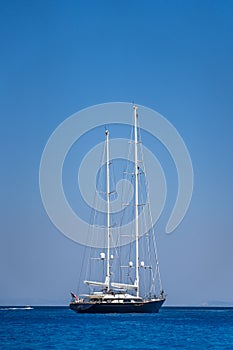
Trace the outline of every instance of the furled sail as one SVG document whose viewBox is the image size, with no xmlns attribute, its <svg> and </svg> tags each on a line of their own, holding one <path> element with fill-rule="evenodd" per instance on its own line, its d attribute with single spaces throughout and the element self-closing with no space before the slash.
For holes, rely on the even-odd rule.
<svg viewBox="0 0 233 350">
<path fill-rule="evenodd" d="M 88 285 L 101 287 L 106 288 L 107 286 L 108 285 L 104 282 L 92 281 L 85 280 L 84 283 Z"/>
<path fill-rule="evenodd" d="M 136 290 L 137 290 L 138 287 L 136 283 L 132 285 L 132 284 L 116 283 L 111 283 L 111 286 L 118 289 Z"/>
</svg>

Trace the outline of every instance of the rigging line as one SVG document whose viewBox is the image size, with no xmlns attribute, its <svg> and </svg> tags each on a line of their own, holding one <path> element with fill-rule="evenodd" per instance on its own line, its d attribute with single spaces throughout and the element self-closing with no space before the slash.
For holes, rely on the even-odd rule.
<svg viewBox="0 0 233 350">
<path fill-rule="evenodd" d="M 109 160 L 109 165 L 111 165 L 111 172 L 110 170 L 111 174 L 110 178 L 112 181 L 112 183 L 110 185 L 112 184 L 112 188 L 116 188 L 115 169 L 114 171 L 114 162 L 113 160 Z M 111 239 L 113 248 L 116 248 L 118 241 L 116 241 L 115 243 L 114 238 L 111 234 Z M 111 193 L 116 193 L 116 190 L 115 190 L 109 193 L 113 194 Z M 111 228 L 112 226 L 112 221 L 110 224 Z M 117 234 L 117 240 L 119 239 Z M 111 206 L 111 203 L 110 204 Z"/>
<path fill-rule="evenodd" d="M 85 272 L 85 278 L 83 279 L 87 279 L 88 274 L 91 274 L 91 265 L 90 260 L 92 253 L 92 247 L 90 247 L 85 246 L 84 251 L 84 257 L 83 255 L 81 270 L 79 280 L 79 289 L 80 289 L 82 273 L 83 273 L 84 263 L 86 260 L 87 252 L 88 250 L 87 264 L 87 268 Z M 89 217 L 89 221 L 88 230 L 87 234 L 91 237 L 92 237 L 92 245 L 93 247 L 93 239 L 94 235 L 93 235 L 96 212 L 94 208 L 96 205 L 96 199 L 97 195 L 95 190 L 94 195 L 94 201 L 93 199 L 94 206 L 92 205 L 91 211 Z M 89 270 L 90 268 L 90 272 Z"/>
<path fill-rule="evenodd" d="M 147 248 L 147 252 L 149 260 L 149 266 L 153 267 L 152 254 L 151 256 L 150 241 L 150 237 L 149 232 L 150 230 L 148 226 L 149 226 L 148 219 L 146 216 L 146 213 L 148 217 L 148 203 L 142 213 L 145 225 L 145 243 Z M 150 275 L 150 279 L 151 281 L 150 286 L 150 291 L 151 293 L 154 288 L 155 290 L 155 281 L 153 269 L 151 268 L 149 273 Z"/>
<path fill-rule="evenodd" d="M 146 244 L 149 263 L 149 266 L 153 266 L 152 256 L 151 254 L 150 243 L 150 239 L 149 230 L 147 225 L 148 221 L 148 219 L 145 215 L 149 213 L 146 213 L 145 210 L 143 214 L 144 216 L 146 231 L 145 238 Z M 153 268 L 151 268 L 149 269 L 150 287 L 150 293 L 155 287 L 155 281 L 154 277 Z"/>
<path fill-rule="evenodd" d="M 81 271 L 79 281 L 79 287 L 80 289 L 81 282 L 82 272 L 83 274 L 84 263 L 86 260 L 87 258 L 87 268 L 85 271 L 85 278 L 83 279 L 87 279 L 88 271 L 90 268 L 90 274 L 91 272 L 91 268 L 90 259 L 92 252 L 92 247 L 85 246 L 84 251 L 84 255 L 82 261 Z M 94 225 L 92 225 L 95 221 L 95 215 L 96 215 L 95 211 L 92 206 L 89 219 L 90 225 L 88 225 L 88 230 L 87 234 L 90 235 L 92 232 L 91 237 L 94 237 L 93 233 L 94 227 Z M 96 201 L 96 193 L 95 191 L 94 200 L 94 204 Z M 91 220 L 94 216 L 93 223 L 92 220 Z M 89 254 L 86 253 L 88 252 Z"/>
<path fill-rule="evenodd" d="M 97 206 L 97 192 L 95 189 L 94 194 L 94 198 L 92 207 L 90 215 L 90 224 L 88 230 L 88 235 L 92 234 L 91 235 L 91 247 L 89 247 L 89 253 L 87 265 L 86 274 L 85 279 L 89 279 L 87 278 L 88 276 L 90 277 L 92 273 L 92 267 L 91 258 L 93 254 L 94 256 L 93 251 L 94 251 L 93 246 L 96 246 L 97 240 L 97 235 L 95 235 L 95 225 L 97 222 L 97 210 L 95 209 Z M 104 150 L 105 152 L 104 145 L 103 144 L 102 151 L 101 164 L 103 163 L 104 155 Z M 100 177 L 96 180 L 98 181 L 101 176 L 101 170 L 99 176 Z"/>
<path fill-rule="evenodd" d="M 148 197 L 148 205 L 150 218 L 150 222 L 152 231 L 152 239 L 154 247 L 155 252 L 156 268 L 158 275 L 159 283 L 161 292 L 163 290 L 161 278 L 159 266 L 158 255 L 157 250 L 157 246 L 155 236 L 155 232 L 154 230 L 152 216 L 150 204 L 149 186 L 148 184 L 146 170 L 144 166 L 144 171 L 146 188 Z M 142 145 L 140 142 L 140 146 L 142 158 L 143 164 L 145 164 L 144 161 L 144 154 L 142 149 Z M 141 132 L 140 134 L 140 139 L 141 137 Z M 139 131 L 140 133 L 140 129 L 139 127 Z"/>
<path fill-rule="evenodd" d="M 129 145 L 128 159 L 127 166 L 127 173 L 129 173 L 129 168 L 131 167 L 131 163 L 129 162 L 130 156 L 131 155 L 134 153 L 134 142 L 133 144 L 134 136 L 134 126 L 132 126 L 131 131 L 130 140 L 132 141 Z M 129 248 L 129 253 L 128 255 L 130 259 L 128 260 L 134 260 L 132 255 L 132 251 L 134 251 L 134 245 L 137 243 L 130 241 Z M 132 268 L 128 267 L 130 266 L 128 264 L 127 275 L 127 282 L 133 283 L 131 274 Z M 133 217 L 134 213 L 134 208 L 132 205 L 128 211 L 132 212 L 131 213 L 131 217 Z M 131 184 L 134 179 L 133 176 L 130 176 Z M 135 195 L 135 183 L 134 185 L 134 197 Z M 128 199 L 130 194 L 128 190 Z M 128 175 L 129 177 L 129 174 L 125 174 Z M 127 209 L 126 207 L 125 210 L 127 210 Z M 132 231 L 131 234 L 132 236 Z"/>
<path fill-rule="evenodd" d="M 86 260 L 86 256 L 87 258 L 87 268 L 85 271 L 85 278 L 83 279 L 87 279 L 88 270 L 90 267 L 91 269 L 90 264 L 91 248 L 86 246 L 85 245 L 84 251 L 81 268 L 80 274 L 79 276 L 78 287 L 80 290 L 81 282 L 81 278 L 83 273 L 84 267 L 84 263 Z M 91 230 L 93 230 L 93 229 L 92 221 L 91 220 L 94 215 L 95 217 L 95 213 L 93 207 L 92 207 L 89 218 L 90 225 L 88 225 L 88 230 L 87 234 L 90 235 Z M 94 197 L 94 203 L 95 201 L 96 195 L 96 191 Z M 86 253 L 88 252 L 89 254 Z M 87 256 L 88 254 L 88 258 Z M 91 236 L 92 238 L 92 235 Z"/>
<path fill-rule="evenodd" d="M 155 237 L 155 233 L 153 228 L 152 231 L 152 240 L 154 248 L 155 254 L 156 268 L 155 275 L 155 279 L 158 275 L 158 279 L 160 290 L 161 291 L 163 290 L 161 278 L 159 264 L 158 260 L 157 245 Z M 151 220 L 152 222 L 152 219 Z"/>
<path fill-rule="evenodd" d="M 148 256 L 147 254 L 147 256 L 149 260 L 149 266 L 153 266 L 152 258 L 151 254 L 150 245 L 148 225 L 148 221 L 146 216 L 148 207 L 148 205 L 146 205 L 143 210 L 142 215 L 144 225 L 145 232 L 146 232 L 143 238 L 144 243 L 147 249 Z M 143 155 L 142 141 L 140 125 L 139 126 L 138 130 L 139 129 L 138 133 L 139 139 L 139 150 L 141 162 L 142 175 L 143 175 L 144 183 L 146 183 L 145 172 L 145 165 Z M 142 177 L 141 175 L 139 178 L 140 184 L 140 189 L 141 201 L 146 203 L 147 199 L 148 198 L 143 198 L 147 196 L 146 186 L 145 185 L 144 192 L 143 194 Z M 154 277 L 153 270 L 151 267 L 149 270 L 149 276 L 150 282 L 149 284 L 151 289 L 147 290 L 147 293 L 152 291 L 153 290 L 155 285 L 154 281 Z M 143 281 L 145 285 L 146 282 L 146 277 L 144 272 L 143 277 Z M 138 124 L 140 123 L 138 120 Z"/>
<path fill-rule="evenodd" d="M 119 242 L 119 238 L 117 234 L 116 239 L 115 238 L 112 234 L 111 236 L 111 240 L 112 246 L 111 246 L 113 250 L 116 257 L 116 259 L 113 259 L 112 265 L 114 264 L 114 260 L 119 259 L 119 256 L 117 248 L 116 250 L 117 244 Z M 113 180 L 112 185 L 114 189 L 116 185 L 115 175 L 114 164 L 114 162 L 112 161 L 110 161 L 111 166 L 112 164 L 111 171 L 112 169 L 111 174 L 112 174 L 114 175 L 110 177 L 114 179 Z M 111 206 L 111 203 L 110 204 Z"/>
<path fill-rule="evenodd" d="M 151 227 L 152 233 L 152 238 L 155 252 L 156 262 L 156 268 L 158 275 L 159 283 L 160 287 L 160 291 L 162 291 L 163 290 L 161 277 L 160 273 L 159 262 L 158 258 L 157 245 L 155 235 L 155 231 L 153 227 L 153 223 L 151 211 L 150 204 L 149 207 L 149 211 L 151 224 L 152 228 Z"/>
<path fill-rule="evenodd" d="M 118 238 L 119 242 L 121 240 L 122 232 L 122 228 L 123 222 L 126 217 L 126 213 L 129 213 L 129 209 L 125 207 L 124 207 L 122 211 L 122 213 L 120 217 L 120 224 L 118 227 Z M 130 179 L 128 180 L 128 170 L 130 166 L 131 165 L 129 161 L 130 157 L 130 154 L 132 154 L 133 144 L 129 144 L 128 151 L 127 160 L 128 158 L 127 164 L 126 162 L 125 172 L 123 172 L 123 179 L 130 181 L 131 182 L 132 180 Z M 123 198 L 123 193 L 125 193 L 125 180 L 121 189 L 121 197 L 119 198 Z M 129 198 L 130 192 L 130 188 L 128 188 L 125 198 Z M 119 269 L 120 277 L 119 275 L 121 281 L 122 278 L 122 269 Z M 131 128 L 131 134 L 130 138 L 132 141 L 133 129 L 134 128 Z M 120 253 L 120 265 L 122 265 L 122 256 Z M 118 250 L 122 251 L 123 249 L 120 245 L 120 249 Z"/>
<path fill-rule="evenodd" d="M 163 290 L 161 277 L 160 273 L 159 262 L 158 258 L 157 245 L 155 235 L 155 229 L 154 231 L 152 216 L 150 204 L 149 194 L 148 193 L 149 205 L 148 203 L 149 209 L 150 220 L 152 233 L 152 238 L 155 254 L 156 265 L 156 269 L 158 274 L 159 283 L 160 287 L 160 291 L 162 291 Z"/>
<path fill-rule="evenodd" d="M 144 224 L 145 232 L 146 232 L 144 236 L 145 237 L 141 237 L 147 249 L 147 255 L 149 263 L 149 266 L 153 266 L 151 254 L 149 237 L 148 222 L 146 215 L 147 213 L 148 215 L 148 205 L 146 205 L 143 210 L 141 214 L 142 216 L 142 223 Z M 153 269 L 151 268 L 149 269 L 150 288 L 151 289 L 147 290 L 147 293 L 152 291 L 155 285 L 154 280 Z M 143 189 L 142 176 L 139 177 L 140 185 L 140 191 L 141 199 L 143 202 L 147 200 L 143 198 Z M 146 287 L 146 275 L 144 272 L 143 276 L 144 288 L 146 292 L 146 290 L 145 285 Z M 140 147 L 140 155 L 143 160 L 142 150 L 142 147 Z M 142 167 L 144 170 L 144 164 L 142 160 Z M 144 180 L 145 180 L 145 176 L 143 171 Z"/>
<path fill-rule="evenodd" d="M 92 238 L 91 245 L 92 246 L 88 248 L 89 253 L 87 264 L 87 268 L 86 271 L 85 280 L 88 279 L 88 276 L 91 276 L 92 269 L 91 258 L 93 254 L 93 250 L 94 234 L 94 224 L 96 220 L 96 210 L 92 207 L 91 213 L 90 216 L 91 216 L 90 220 L 90 224 L 88 230 L 88 235 L 90 234 Z M 94 201 L 94 205 L 96 205 L 96 192 L 95 190 Z M 91 222 L 91 217 L 94 220 L 92 221 Z"/>
<path fill-rule="evenodd" d="M 92 274 L 91 273 L 91 265 L 90 260 L 92 253 L 92 247 L 85 246 L 84 251 L 82 262 L 81 269 L 79 277 L 78 288 L 80 289 L 81 284 L 81 280 L 84 268 L 84 263 L 87 259 L 87 267 L 85 271 L 85 276 L 84 280 L 87 279 L 88 273 Z M 95 211 L 92 206 L 92 208 L 90 213 L 89 220 L 90 224 L 88 226 L 88 230 L 87 234 L 90 235 L 91 232 L 91 237 L 93 237 L 93 226 L 95 225 L 91 225 L 95 222 Z M 95 193 L 94 198 L 96 197 L 96 191 Z M 94 204 L 96 202 L 95 198 L 94 200 Z M 94 216 L 93 223 L 92 220 L 91 220 Z M 90 272 L 89 270 L 90 268 Z"/>
<path fill-rule="evenodd" d="M 129 162 L 130 156 L 132 153 L 133 146 L 131 143 L 128 149 L 127 160 L 128 158 L 128 160 L 126 164 L 125 172 L 123 172 L 123 179 L 130 181 L 132 177 L 128 180 L 128 178 L 127 176 L 129 171 L 128 171 L 130 166 Z M 121 192 L 121 198 L 123 198 L 123 192 L 127 194 L 126 195 L 125 198 L 129 198 L 130 193 L 130 189 L 129 187 L 127 192 L 126 192 L 125 189 L 125 182 L 123 182 L 123 184 Z M 124 208 L 123 211 L 123 215 L 121 217 L 121 225 L 119 226 L 122 226 L 123 219 L 125 218 L 126 208 Z M 133 129 L 131 129 L 131 138 L 132 140 Z"/>
<path fill-rule="evenodd" d="M 81 284 L 81 279 L 82 273 L 84 269 L 84 261 L 86 260 L 86 256 L 87 248 L 86 245 L 84 248 L 82 261 L 81 265 L 81 269 L 79 274 L 78 283 L 77 289 L 77 293 L 78 295 L 80 290 Z"/>
</svg>

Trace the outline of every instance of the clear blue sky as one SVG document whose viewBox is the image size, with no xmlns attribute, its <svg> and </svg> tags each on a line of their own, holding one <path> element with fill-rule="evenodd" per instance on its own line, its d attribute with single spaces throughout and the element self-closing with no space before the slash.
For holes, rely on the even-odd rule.
<svg viewBox="0 0 233 350">
<path fill-rule="evenodd" d="M 0 63 L 1 169 L 1 182 L 0 281 L 0 304 L 69 304 L 69 289 L 76 289 L 82 248 L 59 233 L 49 220 L 41 201 L 38 183 L 39 164 L 43 149 L 51 133 L 66 118 L 80 109 L 99 103 L 117 101 L 136 102 L 156 110 L 166 117 L 180 132 L 189 150 L 194 166 L 195 184 L 192 202 L 188 213 L 182 223 L 172 235 L 160 234 L 158 243 L 162 277 L 168 296 L 167 305 L 199 305 L 206 302 L 220 301 L 233 303 L 233 282 L 232 278 L 233 258 L 233 237 L 232 192 L 233 166 L 232 158 L 233 108 L 233 2 L 229 0 L 103 1 L 22 1 L 0 1 L 0 26 L 1 48 Z M 160 227 L 165 222 L 167 218 L 162 218 Z"/>
</svg>

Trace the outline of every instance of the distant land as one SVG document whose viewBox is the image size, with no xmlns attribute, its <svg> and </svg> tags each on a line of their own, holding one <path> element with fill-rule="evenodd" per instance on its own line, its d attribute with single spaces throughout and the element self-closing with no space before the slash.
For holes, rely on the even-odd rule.
<svg viewBox="0 0 233 350">
<path fill-rule="evenodd" d="M 233 301 L 227 301 L 229 302 L 225 301 L 213 300 L 214 301 L 210 301 L 202 303 L 201 306 L 212 307 L 233 307 Z"/>
</svg>

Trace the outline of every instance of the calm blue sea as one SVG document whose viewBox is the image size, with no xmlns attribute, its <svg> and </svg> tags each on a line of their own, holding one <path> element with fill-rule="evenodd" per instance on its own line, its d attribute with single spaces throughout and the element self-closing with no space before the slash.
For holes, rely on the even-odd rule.
<svg viewBox="0 0 233 350">
<path fill-rule="evenodd" d="M 122 349 L 138 349 L 142 350 L 153 349 L 233 349 L 233 309 L 227 308 L 162 308 L 159 314 L 133 314 L 121 315 L 117 314 L 101 315 L 79 315 L 68 309 L 59 307 L 47 308 L 37 307 L 31 310 L 3 308 L 0 309 L 0 349 L 69 349 Z"/>
</svg>

